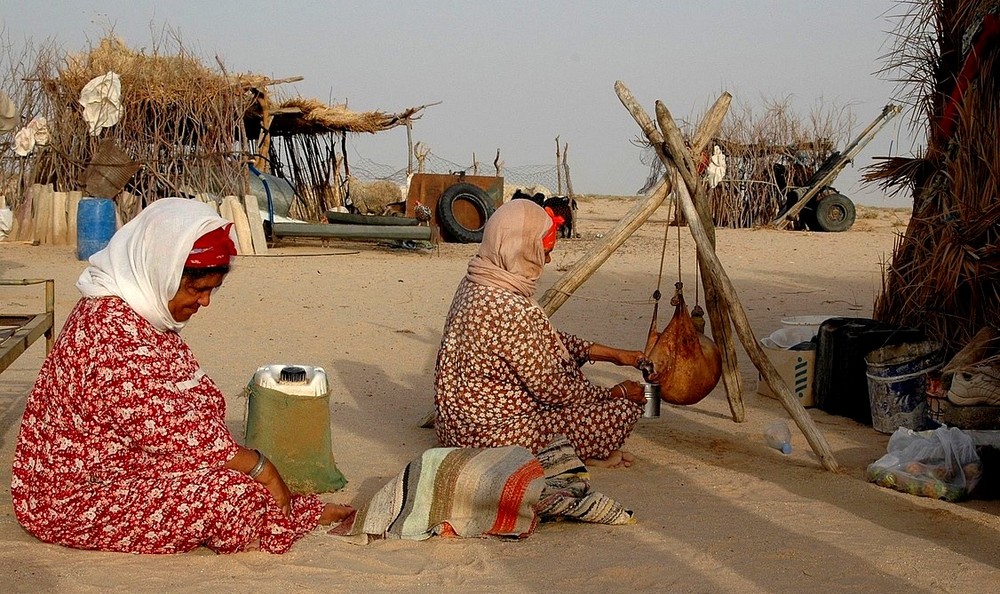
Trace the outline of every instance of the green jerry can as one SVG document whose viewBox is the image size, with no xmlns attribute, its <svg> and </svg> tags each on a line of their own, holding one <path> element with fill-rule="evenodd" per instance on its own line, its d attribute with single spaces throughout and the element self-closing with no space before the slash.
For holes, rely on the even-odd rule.
<svg viewBox="0 0 1000 594">
<path fill-rule="evenodd" d="M 246 430 L 246 447 L 258 450 L 266 455 L 278 469 L 290 490 L 301 494 L 337 491 L 345 486 L 347 481 L 336 465 L 332 448 L 332 433 L 330 419 L 330 392 L 326 374 L 323 368 L 303 365 L 278 365 L 261 366 L 246 389 L 248 396 Z"/>
</svg>

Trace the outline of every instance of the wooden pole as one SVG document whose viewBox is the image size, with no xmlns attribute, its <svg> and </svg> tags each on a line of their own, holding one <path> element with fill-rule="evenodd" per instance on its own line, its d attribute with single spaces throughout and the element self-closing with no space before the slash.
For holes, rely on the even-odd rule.
<svg viewBox="0 0 1000 594">
<path fill-rule="evenodd" d="M 731 331 L 731 324 L 725 304 L 720 304 L 721 295 L 715 279 L 707 273 L 707 268 L 700 250 L 698 250 L 698 260 L 705 292 L 706 308 L 710 320 L 712 335 L 720 349 L 723 373 L 722 377 L 733 420 L 737 422 L 745 422 L 745 408 L 742 399 L 742 386 L 735 343 Z M 694 203 L 714 253 L 716 243 L 715 230 L 711 206 L 703 185 L 697 175 L 694 162 L 685 145 L 680 131 L 664 104 L 657 100 L 656 105 L 657 120 L 664 142 L 657 143 L 650 137 L 665 168 L 672 157 L 689 191 L 694 197 Z"/>
<path fill-rule="evenodd" d="M 699 250 L 699 259 L 703 266 L 707 298 L 707 288 L 711 282 L 719 291 L 716 303 L 727 310 L 744 348 L 768 385 L 777 394 L 778 398 L 826 469 L 835 472 L 839 467 L 830 447 L 802 405 L 789 389 L 757 341 L 736 291 L 717 256 L 711 239 L 688 189 L 688 182 L 693 181 L 696 188 L 701 186 L 695 177 L 693 163 L 680 141 L 680 165 L 672 159 L 665 159 L 664 165 L 688 224 L 688 228 Z M 626 106 L 643 129 L 647 130 L 648 117 L 625 86 L 620 80 L 615 87 Z M 672 137 L 677 127 L 666 108 L 658 106 L 657 115 L 661 117 L 661 127 Z M 680 170 L 685 168 L 685 156 L 689 166 L 687 180 Z M 653 143 L 659 153 L 665 145 Z M 706 146 L 696 145 L 697 155 Z M 678 130 L 674 139 L 674 145 L 680 136 Z"/>
<path fill-rule="evenodd" d="M 407 169 L 407 175 L 413 173 L 413 152 L 412 129 L 412 121 L 408 118 L 406 119 L 407 147 L 408 160 Z"/>
<path fill-rule="evenodd" d="M 574 192 L 571 181 L 569 164 L 568 163 L 568 143 L 565 142 L 562 155 L 562 166 L 564 174 L 566 187 L 566 195 L 572 198 L 574 194 Z"/>
<path fill-rule="evenodd" d="M 716 282 L 706 269 L 699 248 L 699 264 L 706 296 L 706 308 L 710 318 L 712 335 L 720 349 L 722 360 L 722 377 L 732 418 L 736 422 L 745 422 L 745 409 L 742 399 L 742 387 L 735 344 L 730 333 L 730 322 L 726 313 L 726 305 L 718 303 L 720 297 Z M 624 84 L 619 81 L 614 85 L 619 98 L 645 134 L 668 170 L 672 164 L 666 151 L 668 145 L 672 151 L 677 150 L 692 163 L 679 130 L 665 111 L 666 121 L 660 120 L 661 133 L 654 125 L 644 110 Z M 701 187 L 701 203 L 695 202 L 703 226 L 706 230 L 711 248 L 714 254 L 715 237 L 710 205 Z M 698 133 L 698 146 L 707 149 L 712 137 Z M 700 188 L 700 182 L 692 175 L 684 181 L 692 183 L 691 187 Z M 731 102 L 731 96 L 727 93 L 719 99 L 727 105 Z"/>
<path fill-rule="evenodd" d="M 269 93 L 266 87 L 260 91 L 260 95 L 258 99 L 262 114 L 262 127 L 258 144 L 258 152 L 255 161 L 255 166 L 260 172 L 271 173 L 269 165 L 268 155 L 270 148 L 270 139 L 271 141 L 270 126 L 273 118 L 270 107 Z"/>
<path fill-rule="evenodd" d="M 571 211 L 575 204 L 574 192 L 570 175 L 570 170 L 568 162 L 568 143 L 565 143 L 562 158 L 562 165 L 565 175 L 567 190 L 567 196 L 569 197 Z M 580 223 L 579 217 L 575 213 L 571 219 L 571 224 L 569 229 L 570 233 L 569 237 L 574 238 L 579 237 L 578 230 Z"/>
<path fill-rule="evenodd" d="M 671 190 L 671 181 L 665 178 L 646 198 L 637 204 L 600 240 L 596 243 L 559 279 L 545 293 L 539 301 L 546 314 L 551 317 L 561 306 L 608 258 L 619 247 L 650 217 L 663 202 Z M 693 153 L 700 154 L 707 146 L 709 140 L 717 134 L 728 109 L 732 96 L 725 92 L 707 113 L 699 128 L 699 133 L 695 138 L 703 138 L 702 143 L 693 145 Z"/>
<path fill-rule="evenodd" d="M 562 196 L 562 176 L 561 165 L 562 161 L 560 153 L 560 141 L 559 136 L 555 136 L 556 151 L 555 155 L 556 159 L 557 185 L 557 194 Z"/>
<path fill-rule="evenodd" d="M 747 316 L 740 302 L 735 289 L 714 252 L 710 249 L 710 243 L 684 182 L 672 165 L 667 172 L 672 178 L 680 204 L 688 221 L 688 226 L 697 245 L 703 252 L 709 273 L 719 281 L 718 286 L 724 298 L 721 302 L 727 306 L 737 334 L 744 348 L 763 378 L 776 394 L 790 416 L 805 436 L 812 449 L 826 469 L 836 472 L 839 467 L 826 440 L 816 427 L 812 419 L 789 389 L 774 366 L 763 351 L 754 335 Z"/>
<path fill-rule="evenodd" d="M 52 236 L 51 234 L 52 243 L 56 245 L 66 245 L 68 241 L 67 216 L 68 196 L 66 192 L 52 192 Z"/>
<path fill-rule="evenodd" d="M 69 200 L 67 210 L 67 223 L 68 227 L 67 240 L 70 245 L 77 246 L 78 236 L 77 222 L 79 203 L 82 197 L 82 191 L 69 191 Z"/>
<path fill-rule="evenodd" d="M 828 444 L 798 400 L 788 388 L 754 336 L 747 317 L 734 288 L 715 252 L 713 242 L 702 222 L 702 215 L 697 209 L 688 189 L 688 182 L 693 180 L 696 187 L 701 187 L 696 178 L 692 180 L 694 172 L 693 163 L 680 141 L 680 164 L 669 158 L 664 160 L 667 176 L 671 181 L 680 206 L 688 222 L 688 227 L 699 249 L 700 263 L 704 264 L 703 273 L 707 288 L 711 282 L 720 292 L 716 303 L 727 310 L 744 348 L 767 383 L 778 396 L 782 404 L 801 431 L 825 468 L 831 471 L 838 471 L 839 467 Z M 625 86 L 619 81 L 615 85 L 621 99 L 645 132 L 648 127 L 648 117 Z M 661 126 L 671 137 L 677 128 L 665 107 L 660 108 L 659 103 L 657 111 L 661 119 Z M 682 174 L 685 155 L 690 166 L 688 180 Z M 707 140 L 703 140 L 705 146 L 695 145 L 696 154 L 700 154 L 707 144 Z M 663 144 L 654 144 L 660 153 L 663 149 Z M 678 130 L 674 139 L 674 145 L 680 136 Z"/>
<path fill-rule="evenodd" d="M 53 243 L 52 239 L 53 229 L 53 218 L 52 214 L 54 203 L 54 190 L 52 184 L 39 185 L 35 198 L 39 200 L 35 215 L 36 224 L 36 233 L 35 238 L 39 239 L 41 244 L 49 244 Z"/>
</svg>

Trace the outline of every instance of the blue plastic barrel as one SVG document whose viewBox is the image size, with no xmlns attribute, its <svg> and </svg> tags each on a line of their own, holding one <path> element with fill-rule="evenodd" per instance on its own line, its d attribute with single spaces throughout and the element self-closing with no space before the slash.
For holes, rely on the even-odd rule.
<svg viewBox="0 0 1000 594">
<path fill-rule="evenodd" d="M 88 260 L 91 255 L 107 246 L 116 229 L 116 214 L 114 201 L 107 198 L 84 197 L 79 203 L 77 217 L 77 256 L 79 260 Z"/>
</svg>

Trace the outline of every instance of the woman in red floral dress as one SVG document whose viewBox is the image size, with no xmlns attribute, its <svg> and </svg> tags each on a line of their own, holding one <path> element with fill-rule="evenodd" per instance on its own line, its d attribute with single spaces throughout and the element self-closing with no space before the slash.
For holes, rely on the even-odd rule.
<svg viewBox="0 0 1000 594">
<path fill-rule="evenodd" d="M 316 496 L 292 496 L 276 468 L 261 453 L 239 446 L 225 424 L 225 397 L 201 368 L 178 332 L 199 308 L 208 306 L 214 290 L 221 286 L 235 251 L 229 223 L 203 203 L 176 198 L 158 200 L 115 234 L 106 249 L 94 254 L 77 284 L 84 296 L 68 317 L 51 354 L 46 359 L 27 402 L 14 455 L 11 491 L 17 519 L 27 531 L 44 541 L 77 548 L 138 553 L 176 553 L 203 545 L 223 554 L 256 548 L 277 554 L 288 550 L 293 542 L 318 525 L 337 522 L 349 513 L 349 507 L 322 503 Z"/>
<path fill-rule="evenodd" d="M 437 359 L 435 379 L 436 428 L 439 441 L 446 446 L 469 447 L 494 447 L 519 444 L 536 452 L 550 443 L 555 435 L 565 435 L 588 465 L 619 467 L 631 466 L 633 456 L 621 448 L 642 412 L 645 401 L 641 384 L 627 379 L 609 389 L 591 383 L 580 369 L 587 361 L 606 361 L 635 368 L 643 360 L 643 353 L 604 346 L 556 330 L 534 298 L 535 284 L 555 244 L 558 221 L 530 200 L 513 200 L 499 208 L 487 223 L 479 252 L 469 263 L 468 272 L 459 285 L 447 318 Z"/>
</svg>

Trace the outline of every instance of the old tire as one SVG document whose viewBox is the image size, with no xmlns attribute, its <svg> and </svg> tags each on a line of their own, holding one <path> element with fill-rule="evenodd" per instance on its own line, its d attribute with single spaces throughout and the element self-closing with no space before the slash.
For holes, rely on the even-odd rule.
<svg viewBox="0 0 1000 594">
<path fill-rule="evenodd" d="M 486 193 L 476 186 L 466 183 L 457 183 L 446 189 L 437 203 L 437 211 L 441 227 L 449 238 L 461 243 L 478 243 L 482 241 L 484 228 L 487 220 L 492 215 L 494 210 Z"/>
<path fill-rule="evenodd" d="M 829 232 L 839 232 L 846 231 L 852 227 L 856 218 L 856 211 L 854 203 L 847 197 L 841 194 L 833 193 L 825 196 L 816 204 L 814 216 L 817 230 Z"/>
</svg>

